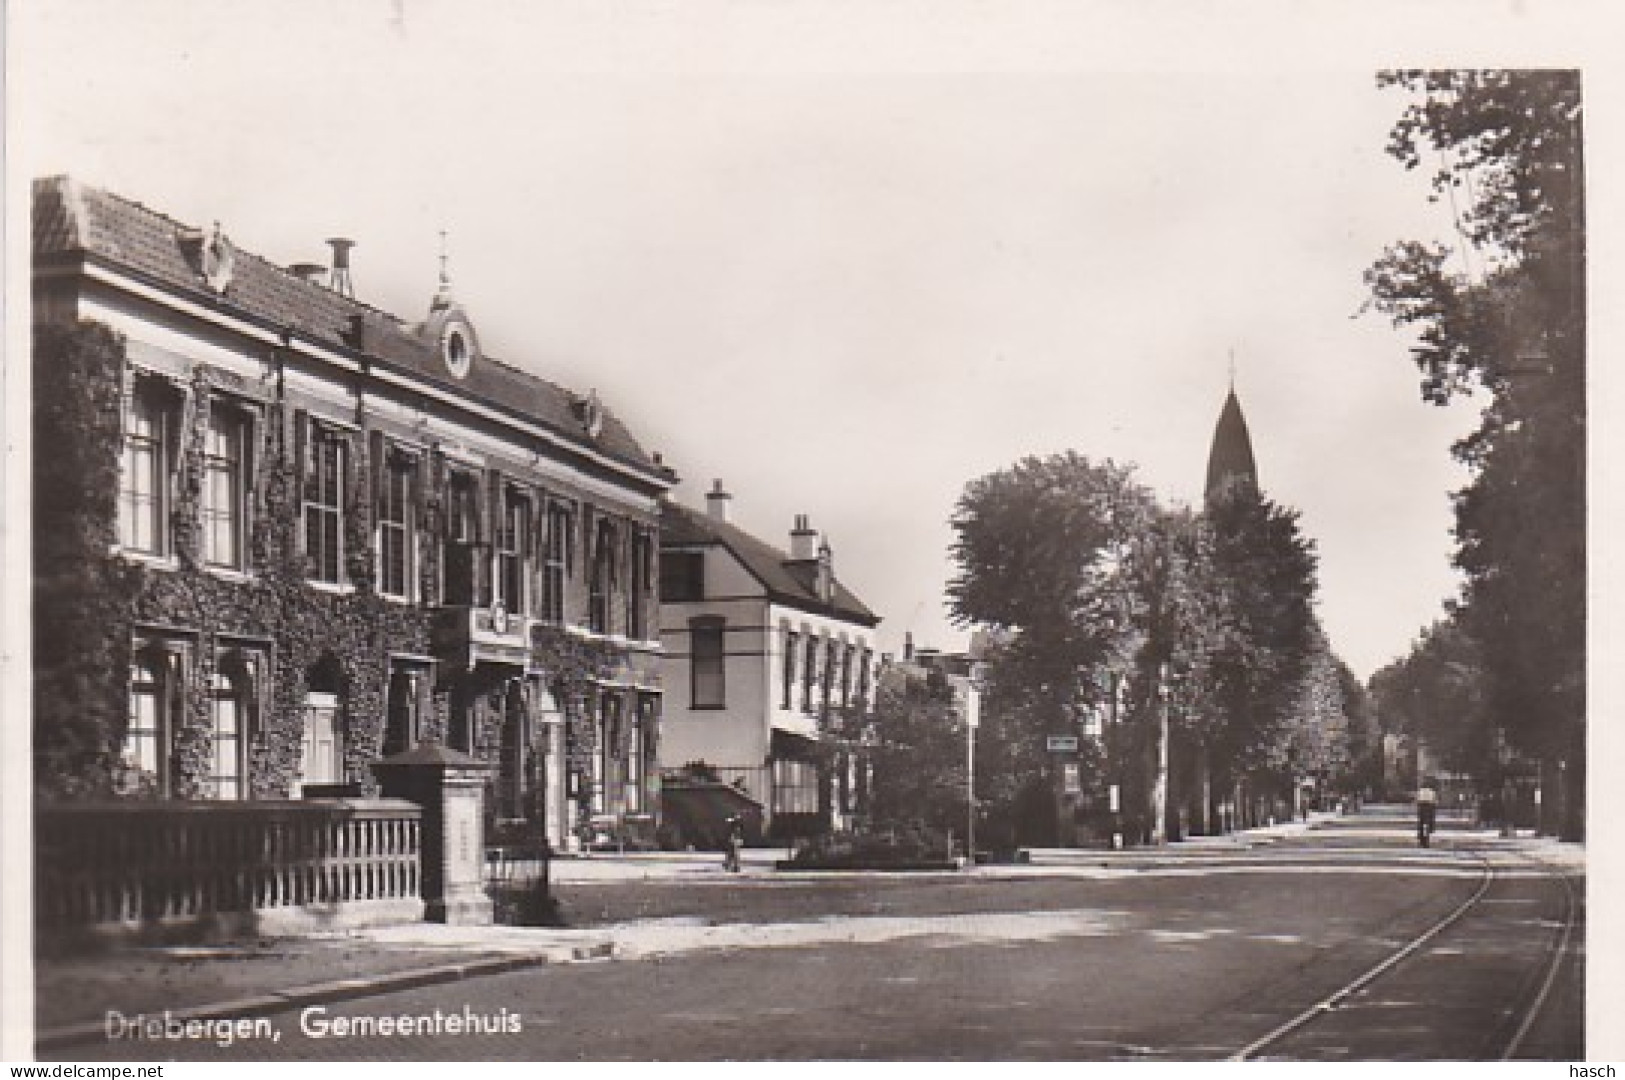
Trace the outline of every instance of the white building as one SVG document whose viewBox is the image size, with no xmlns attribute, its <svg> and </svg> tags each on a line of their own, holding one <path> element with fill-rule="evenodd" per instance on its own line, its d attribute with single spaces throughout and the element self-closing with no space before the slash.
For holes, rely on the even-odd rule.
<svg viewBox="0 0 1625 1080">
<path fill-rule="evenodd" d="M 729 520 L 730 498 L 718 480 L 703 514 L 668 501 L 663 505 L 660 580 L 664 684 L 668 692 L 658 761 L 668 773 L 701 763 L 760 803 L 769 833 L 782 838 L 847 825 L 862 802 L 862 716 L 869 712 L 875 669 L 873 632 L 880 619 L 836 579 L 831 548 L 801 515 L 790 533 L 787 552 L 742 531 Z"/>
</svg>

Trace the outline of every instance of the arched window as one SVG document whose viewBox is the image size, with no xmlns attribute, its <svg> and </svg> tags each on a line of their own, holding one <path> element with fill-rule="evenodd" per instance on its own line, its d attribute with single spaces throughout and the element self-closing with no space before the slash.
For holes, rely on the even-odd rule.
<svg viewBox="0 0 1625 1080">
<path fill-rule="evenodd" d="M 247 766 L 250 741 L 258 722 L 258 698 L 263 660 L 257 653 L 232 647 L 219 655 L 210 685 L 210 711 L 213 747 L 212 767 L 206 791 L 210 798 L 222 800 L 238 800 L 248 798 Z"/>
<path fill-rule="evenodd" d="M 167 796 L 171 793 L 171 755 L 174 724 L 182 694 L 183 656 L 178 645 L 162 641 L 137 638 L 132 651 L 129 688 L 129 710 L 121 754 L 123 770 L 117 785 L 121 794 L 145 793 Z"/>
</svg>

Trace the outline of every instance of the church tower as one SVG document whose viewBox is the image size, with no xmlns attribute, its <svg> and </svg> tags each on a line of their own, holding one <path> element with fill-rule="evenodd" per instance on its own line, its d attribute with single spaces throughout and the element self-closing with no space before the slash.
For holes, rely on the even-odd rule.
<svg viewBox="0 0 1625 1080">
<path fill-rule="evenodd" d="M 1258 486 L 1257 471 L 1247 424 L 1232 384 L 1218 419 L 1208 461 L 1205 496 L 1209 505 L 1224 490 L 1235 484 L 1244 484 L 1256 490 Z"/>
</svg>

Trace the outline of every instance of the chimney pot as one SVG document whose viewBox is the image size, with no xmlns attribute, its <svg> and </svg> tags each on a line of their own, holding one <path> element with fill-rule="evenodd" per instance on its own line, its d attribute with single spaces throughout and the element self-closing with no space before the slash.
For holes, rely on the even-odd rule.
<svg viewBox="0 0 1625 1080">
<path fill-rule="evenodd" d="M 354 298 L 354 290 L 350 272 L 350 253 L 357 243 L 349 238 L 335 237 L 326 241 L 332 250 L 332 267 L 328 285 L 333 290 L 349 298 Z"/>
</svg>

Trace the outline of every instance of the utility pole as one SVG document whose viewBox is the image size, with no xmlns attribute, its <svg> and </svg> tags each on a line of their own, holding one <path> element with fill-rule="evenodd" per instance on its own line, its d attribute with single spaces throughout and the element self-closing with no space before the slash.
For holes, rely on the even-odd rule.
<svg viewBox="0 0 1625 1080">
<path fill-rule="evenodd" d="M 966 727 L 967 774 L 966 785 L 967 809 L 966 852 L 968 863 L 974 866 L 976 851 L 975 742 L 979 723 L 980 695 L 980 666 L 973 663 L 964 690 L 964 715 Z"/>
<path fill-rule="evenodd" d="M 1121 850 L 1124 846 L 1124 840 L 1121 811 L 1122 787 L 1122 739 L 1119 725 L 1120 719 L 1120 706 L 1123 678 L 1119 672 L 1113 670 L 1108 672 L 1108 728 L 1105 740 L 1109 783 L 1109 811 L 1111 818 L 1111 846 L 1113 850 Z"/>
<path fill-rule="evenodd" d="M 1156 772 L 1153 780 L 1152 801 L 1151 843 L 1157 847 L 1166 844 L 1166 824 L 1169 754 L 1169 708 L 1168 666 L 1165 662 L 1159 667 L 1157 688 L 1158 736 L 1156 754 Z"/>
</svg>

